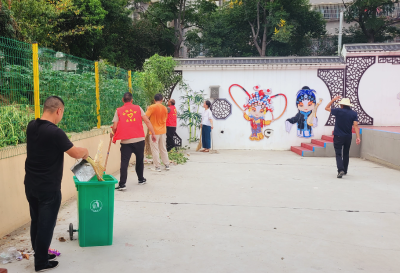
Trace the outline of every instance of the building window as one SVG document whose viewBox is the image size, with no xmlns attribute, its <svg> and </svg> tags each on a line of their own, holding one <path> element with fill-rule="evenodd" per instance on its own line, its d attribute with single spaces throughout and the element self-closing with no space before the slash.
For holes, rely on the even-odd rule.
<svg viewBox="0 0 400 273">
<path fill-rule="evenodd" d="M 333 21 L 338 21 L 340 18 L 340 13 L 342 10 L 343 12 L 345 8 L 343 4 L 331 4 L 327 5 L 315 5 L 313 6 L 313 10 L 319 11 L 324 16 L 322 17 L 326 20 Z"/>
</svg>

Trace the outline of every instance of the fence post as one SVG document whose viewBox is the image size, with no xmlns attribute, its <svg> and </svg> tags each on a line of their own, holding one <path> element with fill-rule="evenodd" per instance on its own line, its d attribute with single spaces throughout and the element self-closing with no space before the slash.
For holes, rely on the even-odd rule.
<svg viewBox="0 0 400 273">
<path fill-rule="evenodd" d="M 128 70 L 128 82 L 129 92 L 132 93 L 132 89 L 131 74 L 131 70 Z"/>
<path fill-rule="evenodd" d="M 97 120 L 98 118 L 97 128 L 100 128 L 101 126 L 100 106 L 100 102 L 99 85 L 99 77 L 98 62 L 95 62 L 95 75 L 96 91 L 96 95 L 97 113 Z"/>
<path fill-rule="evenodd" d="M 35 119 L 40 118 L 40 106 L 39 87 L 39 72 L 38 53 L 38 43 L 34 43 L 32 44 L 33 60 L 33 77 L 34 97 L 34 103 L 35 115 Z"/>
</svg>

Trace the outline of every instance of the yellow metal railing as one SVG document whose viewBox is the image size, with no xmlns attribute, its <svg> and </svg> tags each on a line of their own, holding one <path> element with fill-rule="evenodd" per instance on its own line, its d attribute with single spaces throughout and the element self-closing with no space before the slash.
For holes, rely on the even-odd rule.
<svg viewBox="0 0 400 273">
<path fill-rule="evenodd" d="M 34 85 L 33 83 L 34 89 L 34 105 L 35 115 L 35 119 L 40 118 L 40 106 L 39 87 L 39 65 L 38 50 L 38 46 L 37 42 L 32 44 L 33 60 L 33 79 Z"/>
<path fill-rule="evenodd" d="M 132 93 L 132 82 L 131 79 L 132 81 L 131 74 L 131 70 L 128 70 L 128 84 L 129 92 Z"/>
<path fill-rule="evenodd" d="M 99 82 L 99 73 L 98 62 L 95 62 L 95 77 L 96 91 L 96 95 L 97 113 L 97 118 L 98 122 L 97 124 L 97 128 L 100 128 L 101 126 L 100 106 L 100 99 Z"/>
</svg>

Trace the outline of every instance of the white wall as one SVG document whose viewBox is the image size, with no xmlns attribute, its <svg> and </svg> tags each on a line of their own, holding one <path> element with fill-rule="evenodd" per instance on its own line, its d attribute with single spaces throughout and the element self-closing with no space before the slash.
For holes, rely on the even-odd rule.
<svg viewBox="0 0 400 273">
<path fill-rule="evenodd" d="M 332 135 L 333 126 L 324 126 L 329 116 L 328 112 L 323 109 L 330 100 L 330 95 L 327 87 L 323 81 L 317 77 L 318 67 L 304 68 L 298 66 L 294 69 L 275 69 L 271 66 L 264 70 L 234 69 L 225 70 L 219 69 L 207 70 L 203 68 L 198 70 L 191 69 L 183 70 L 183 80 L 195 90 L 205 90 L 206 98 L 210 97 L 210 85 L 220 85 L 220 98 L 228 99 L 232 104 L 232 115 L 225 120 L 216 120 L 213 132 L 214 149 L 243 149 L 288 150 L 292 146 L 300 146 L 302 142 L 311 142 L 311 140 L 297 137 L 296 132 L 296 124 L 294 124 L 290 133 L 285 132 L 285 120 L 292 117 L 298 112 L 295 102 L 297 92 L 305 85 L 317 91 L 317 100 L 322 97 L 323 101 L 317 113 L 318 121 L 318 127 L 314 129 L 314 138 L 320 139 L 322 135 Z M 400 65 L 374 63 L 366 72 L 361 80 L 359 88 L 359 98 L 362 106 L 369 115 L 373 117 L 375 126 L 400 126 L 400 101 L 397 97 L 400 92 L 400 87 L 397 83 L 400 73 Z M 238 84 L 244 87 L 249 93 L 253 93 L 254 85 L 260 85 L 262 89 L 272 89 L 272 94 L 283 93 L 288 97 L 288 107 L 284 115 L 278 120 L 263 129 L 269 128 L 274 130 L 274 135 L 268 139 L 264 138 L 260 141 L 252 141 L 248 139 L 251 134 L 250 122 L 245 120 L 241 111 L 232 101 L 227 90 L 233 84 Z M 232 87 L 232 94 L 241 107 L 246 101 L 246 95 L 239 87 Z M 275 109 L 274 116 L 279 116 L 284 107 L 284 99 L 280 97 L 273 100 Z M 189 136 L 188 129 L 177 126 L 177 133 L 182 138 L 184 146 L 188 144 L 187 140 Z M 177 106 L 179 110 L 181 92 L 178 86 L 171 95 L 177 102 Z M 270 119 L 270 113 L 266 114 L 266 119 Z M 178 124 L 182 123 L 178 119 Z"/>
<path fill-rule="evenodd" d="M 376 62 L 366 71 L 361 80 L 359 88 L 359 99 L 362 106 L 368 115 L 374 118 L 374 126 L 400 126 L 400 101 L 397 97 L 400 92 L 399 77 L 400 79 L 400 65 L 382 64 Z"/>
<path fill-rule="evenodd" d="M 294 145 L 298 146 L 303 142 L 310 142 L 310 139 L 298 138 L 296 135 L 296 125 L 293 126 L 290 133 L 285 132 L 285 120 L 296 115 L 298 111 L 295 102 L 296 98 L 296 94 L 302 87 L 306 85 L 317 91 L 317 99 L 322 98 L 323 102 L 317 113 L 319 121 L 318 127 L 314 131 L 315 138 L 320 138 L 324 134 L 331 134 L 333 128 L 324 126 L 330 114 L 324 110 L 325 105 L 330 99 L 329 91 L 323 81 L 317 77 L 317 69 L 293 70 L 243 70 L 231 71 L 227 70 L 215 71 L 183 71 L 183 77 L 185 82 L 190 85 L 193 90 L 205 90 L 206 98 L 210 96 L 210 91 L 209 86 L 214 85 L 220 85 L 220 98 L 225 98 L 232 103 L 232 115 L 225 120 L 214 120 L 215 125 L 213 131 L 214 149 L 244 149 L 287 150 Z M 260 141 L 252 141 L 248 138 L 251 134 L 250 122 L 245 120 L 241 111 L 232 101 L 228 93 L 229 86 L 236 83 L 244 87 L 249 93 L 253 93 L 253 86 L 260 85 L 262 89 L 272 89 L 272 94 L 282 93 L 286 95 L 288 99 L 288 106 L 284 115 L 278 120 L 263 129 L 269 128 L 274 130 L 274 135 L 268 139 L 265 138 Z M 238 104 L 242 106 L 246 101 L 246 95 L 240 88 L 232 87 L 232 93 Z M 284 99 L 280 97 L 272 100 L 275 108 L 274 113 L 275 118 L 284 110 Z M 177 127 L 177 133 L 182 139 L 184 145 L 188 144 L 187 140 L 189 135 L 187 128 Z M 171 97 L 176 100 L 178 109 L 179 109 L 181 92 L 177 86 Z M 270 113 L 267 113 L 266 119 L 270 119 Z M 178 124 L 182 123 L 178 119 Z"/>
</svg>

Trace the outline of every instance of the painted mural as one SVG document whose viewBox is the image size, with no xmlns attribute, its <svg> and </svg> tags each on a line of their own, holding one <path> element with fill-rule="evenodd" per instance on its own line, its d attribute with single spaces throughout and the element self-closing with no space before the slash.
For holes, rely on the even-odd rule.
<svg viewBox="0 0 400 273">
<path fill-rule="evenodd" d="M 316 100 L 315 91 L 306 86 L 301 89 L 303 90 L 298 91 L 296 99 L 296 105 L 299 112 L 293 117 L 286 120 L 286 131 L 289 133 L 293 125 L 293 124 L 297 124 L 297 136 L 300 137 L 308 138 L 313 136 L 313 128 L 317 127 L 318 125 L 317 111 L 318 107 L 322 102 L 321 98 L 317 104 Z"/>
<path fill-rule="evenodd" d="M 251 128 L 251 134 L 249 139 L 253 141 L 259 141 L 264 139 L 264 135 L 271 136 L 273 131 L 263 132 L 263 128 L 271 124 L 271 122 L 278 120 L 282 116 L 286 110 L 287 104 L 287 99 L 284 94 L 280 94 L 272 95 L 272 91 L 269 89 L 260 89 L 260 86 L 254 86 L 253 89 L 255 92 L 250 95 L 243 87 L 237 84 L 232 84 L 229 88 L 229 93 L 233 101 L 241 110 L 245 119 L 250 122 Z M 231 90 L 234 87 L 239 87 L 245 92 L 248 97 L 246 102 L 243 106 L 244 108 L 240 107 L 239 105 L 233 97 Z M 272 99 L 279 96 L 283 96 L 285 100 L 285 107 L 281 115 L 274 119 L 274 108 Z M 267 112 L 271 112 L 271 119 L 267 121 L 266 116 Z"/>
</svg>

